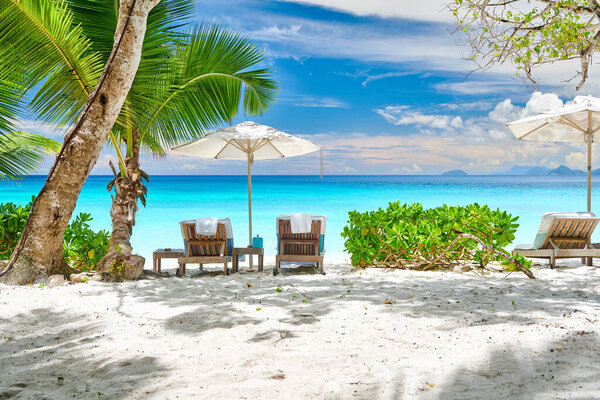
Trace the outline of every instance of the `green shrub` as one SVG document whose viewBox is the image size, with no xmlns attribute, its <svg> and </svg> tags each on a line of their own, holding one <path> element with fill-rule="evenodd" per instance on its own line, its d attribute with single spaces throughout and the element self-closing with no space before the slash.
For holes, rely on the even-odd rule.
<svg viewBox="0 0 600 400">
<path fill-rule="evenodd" d="M 513 217 L 505 211 L 491 210 L 488 206 L 475 204 L 464 206 L 442 206 L 425 210 L 421 204 L 403 204 L 394 201 L 385 209 L 363 213 L 355 211 L 349 212 L 348 224 L 342 232 L 345 242 L 346 251 L 351 254 L 352 265 L 361 267 L 380 266 L 419 269 L 428 269 L 434 267 L 449 267 L 453 265 L 475 262 L 481 266 L 485 266 L 491 261 L 503 260 L 490 249 L 496 250 L 508 255 L 503 248 L 513 241 L 516 230 L 518 217 Z M 479 239 L 481 243 L 466 236 L 471 235 Z M 520 256 L 519 260 L 523 265 L 528 263 Z M 511 262 L 505 263 L 510 268 Z"/>
<path fill-rule="evenodd" d="M 63 254 L 67 262 L 76 269 L 87 271 L 95 269 L 98 262 L 107 253 L 110 235 L 105 229 L 95 232 L 90 228 L 89 223 L 92 219 L 89 213 L 80 213 L 69 225 L 65 232 L 63 244 Z M 35 196 L 26 206 L 9 203 L 0 204 L 0 259 L 6 260 L 10 257 L 23 231 Z"/>
<path fill-rule="evenodd" d="M 0 204 L 0 260 L 7 260 L 11 255 L 18 241 L 25 226 L 31 207 L 34 197 L 32 201 L 25 206 L 17 205 L 13 203 L 8 203 Z"/>
<path fill-rule="evenodd" d="M 88 222 L 92 220 L 90 213 L 80 213 L 75 219 L 71 221 L 65 232 L 63 243 L 63 254 L 67 262 L 76 269 L 87 271 L 94 270 L 98 263 L 107 252 L 110 238 L 109 232 L 102 230 L 96 232 L 91 229 Z"/>
</svg>

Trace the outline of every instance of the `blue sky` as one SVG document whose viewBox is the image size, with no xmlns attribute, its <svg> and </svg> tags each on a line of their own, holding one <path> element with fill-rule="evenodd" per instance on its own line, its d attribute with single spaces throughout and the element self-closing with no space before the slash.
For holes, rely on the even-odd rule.
<svg viewBox="0 0 600 400">
<path fill-rule="evenodd" d="M 449 34 L 453 27 L 443 0 L 226 0 L 198 1 L 196 23 L 208 20 L 218 22 L 252 37 L 268 56 L 266 64 L 277 71 L 276 77 L 281 86 L 278 102 L 262 117 L 238 117 L 238 122 L 250 119 L 305 138 L 324 146 L 325 174 L 434 174 L 458 168 L 474 173 L 488 173 L 506 170 L 515 165 L 541 165 L 552 167 L 564 164 L 574 168 L 583 168 L 585 148 L 577 145 L 559 145 L 516 141 L 504 126 L 507 121 L 542 111 L 547 107 L 560 104 L 575 95 L 573 83 L 565 83 L 576 71 L 576 64 L 553 65 L 538 73 L 542 92 L 533 93 L 514 72 L 510 65 L 499 66 L 490 71 L 468 74 L 474 67 L 464 59 L 469 50 L 461 45 L 462 36 Z M 144 167 L 150 174 L 245 174 L 245 163 L 193 159 L 169 153 L 165 158 L 144 158 Z M 260 174 L 317 174 L 319 170 L 318 154 L 291 159 L 255 162 L 254 172 Z M 107 148 L 102 154 L 93 173 L 108 174 L 107 162 L 113 157 Z M 600 85 L 593 77 L 580 94 L 593 94 Z M 55 135 L 47 129 L 29 121 L 23 121 L 26 128 Z M 50 163 L 49 159 L 39 173 L 45 173 Z"/>
</svg>

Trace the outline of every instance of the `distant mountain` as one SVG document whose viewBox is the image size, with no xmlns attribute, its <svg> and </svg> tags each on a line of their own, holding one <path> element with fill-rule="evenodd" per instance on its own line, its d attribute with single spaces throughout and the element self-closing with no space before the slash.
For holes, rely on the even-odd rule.
<svg viewBox="0 0 600 400">
<path fill-rule="evenodd" d="M 464 176 L 469 175 L 468 173 L 462 170 L 456 169 L 457 170 L 452 170 L 442 173 L 442 175 L 449 176 Z"/>
<path fill-rule="evenodd" d="M 585 171 L 571 169 L 564 165 L 562 165 L 557 168 L 548 171 L 547 175 L 564 176 L 579 176 L 586 175 Z"/>
<path fill-rule="evenodd" d="M 523 166 L 515 165 L 507 171 L 491 174 L 494 175 L 499 175 L 522 176 L 543 176 L 547 175 L 550 170 L 549 168 L 537 166 Z"/>
</svg>

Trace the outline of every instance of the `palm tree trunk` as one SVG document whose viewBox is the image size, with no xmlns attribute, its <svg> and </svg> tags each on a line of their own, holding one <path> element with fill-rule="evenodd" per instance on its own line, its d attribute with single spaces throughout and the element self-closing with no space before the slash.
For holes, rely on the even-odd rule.
<svg viewBox="0 0 600 400">
<path fill-rule="evenodd" d="M 140 60 L 148 13 L 161 0 L 120 0 L 119 18 L 115 35 L 113 49 L 97 85 L 88 98 L 83 110 L 74 127 L 67 136 L 44 185 L 34 203 L 23 233 L 7 266 L 0 274 L 0 282 L 12 284 L 25 284 L 31 282 L 43 281 L 52 274 L 69 272 L 61 252 L 63 237 L 82 187 L 96 161 L 109 133 L 120 111 L 136 73 Z"/>
<path fill-rule="evenodd" d="M 145 205 L 147 188 L 142 184 L 142 178 L 148 180 L 147 174 L 140 169 L 139 158 L 138 130 L 134 129 L 131 136 L 132 143 L 127 143 L 131 148 L 131 155 L 125 159 L 125 173 L 118 173 L 110 162 L 115 178 L 109 183 L 107 188 L 110 192 L 114 186 L 115 193 L 112 197 L 111 217 L 113 225 L 109 249 L 98 265 L 99 270 L 110 275 L 113 280 L 127 280 L 139 278 L 142 272 L 145 260 L 142 256 L 132 254 L 130 239 L 135 221 L 138 199 Z"/>
</svg>

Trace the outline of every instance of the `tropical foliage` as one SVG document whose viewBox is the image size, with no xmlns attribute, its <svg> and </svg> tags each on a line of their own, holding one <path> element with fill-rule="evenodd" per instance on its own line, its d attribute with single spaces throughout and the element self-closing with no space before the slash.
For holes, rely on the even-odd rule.
<svg viewBox="0 0 600 400">
<path fill-rule="evenodd" d="M 108 249 L 109 235 L 106 230 L 94 231 L 89 224 L 92 219 L 89 213 L 80 213 L 69 225 L 65 233 L 63 245 L 63 253 L 67 262 L 75 269 L 87 271 L 95 269 L 98 262 L 104 255 Z M 24 206 L 11 203 L 0 204 L 0 260 L 5 260 L 10 257 L 21 235 L 30 212 L 34 197 L 30 202 Z"/>
<path fill-rule="evenodd" d="M 155 155 L 161 155 L 171 146 L 201 137 L 207 130 L 232 120 L 240 110 L 249 114 L 261 114 L 274 101 L 277 88 L 270 69 L 256 67 L 264 58 L 261 51 L 247 38 L 214 24 L 208 24 L 182 29 L 193 15 L 193 0 L 162 0 L 150 13 L 143 45 L 142 58 L 134 82 L 109 138 L 118 159 L 117 176 L 109 185 L 115 192 L 111 214 L 115 225 L 128 225 L 128 229 L 118 226 L 119 232 L 132 231 L 138 199 L 145 205 L 146 189 L 140 179 L 146 175 L 139 168 L 137 146 Z M 27 107 L 37 120 L 60 127 L 67 127 L 74 123 L 88 96 L 95 85 L 112 50 L 119 3 L 113 0 L 0 0 L 0 24 L 0 70 L 4 69 L 12 81 L 20 82 L 19 93 L 28 93 Z M 127 243 L 129 238 L 116 235 L 113 227 L 113 240 L 122 237 Z M 135 193 L 127 198 L 120 198 L 120 193 Z M 119 245 L 119 249 L 127 249 L 128 245 Z"/>
<path fill-rule="evenodd" d="M 4 73 L 0 69 L 0 180 L 10 179 L 15 180 L 33 171 L 39 166 L 42 159 L 47 153 L 56 152 L 60 147 L 58 142 L 37 134 L 17 131 L 15 122 L 20 116 L 23 106 L 20 96 L 20 83 L 3 79 Z"/>
<path fill-rule="evenodd" d="M 345 239 L 345 248 L 351 255 L 352 264 L 359 267 L 380 266 L 425 270 L 432 268 L 449 267 L 461 264 L 475 264 L 482 267 L 493 261 L 510 261 L 505 265 L 510 268 L 515 266 L 503 248 L 513 242 L 517 226 L 518 217 L 513 217 L 505 211 L 491 210 L 488 206 L 475 204 L 464 206 L 444 206 L 426 209 L 420 204 L 404 204 L 394 202 L 389 204 L 388 208 L 364 212 L 350 211 L 348 223 L 341 234 Z M 501 257 L 491 249 L 501 252 L 506 257 Z M 518 261 L 529 265 L 521 257 Z"/>
<path fill-rule="evenodd" d="M 107 230 L 94 231 L 89 224 L 92 220 L 90 213 L 80 213 L 70 223 L 65 232 L 63 243 L 63 254 L 67 262 L 74 268 L 79 270 L 88 271 L 95 270 L 99 262 L 108 250 L 110 236 Z"/>
</svg>

